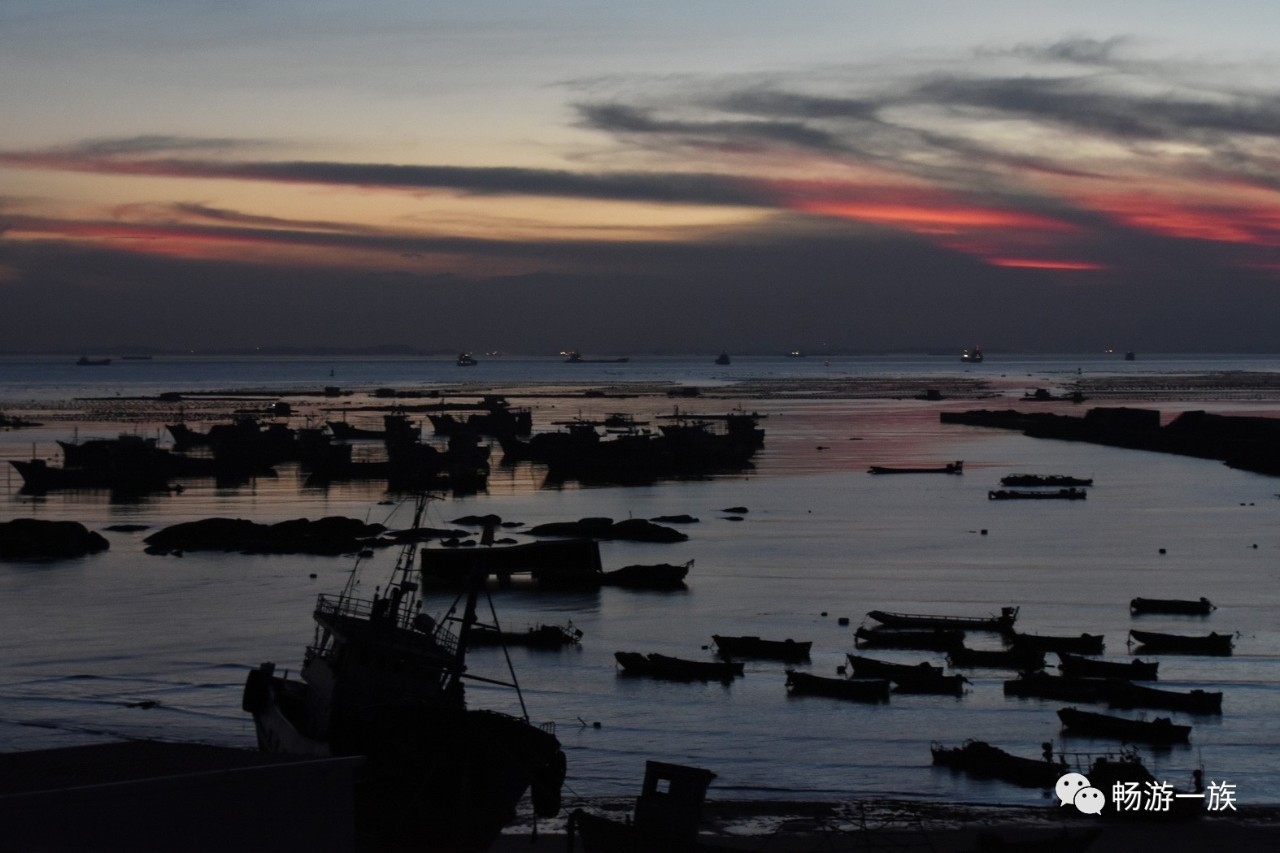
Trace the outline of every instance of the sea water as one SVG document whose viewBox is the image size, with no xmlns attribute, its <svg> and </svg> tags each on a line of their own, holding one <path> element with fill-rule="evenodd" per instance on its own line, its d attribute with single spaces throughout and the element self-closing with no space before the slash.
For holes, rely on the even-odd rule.
<svg viewBox="0 0 1280 853">
<path fill-rule="evenodd" d="M 1198 766 L 1209 780 L 1235 784 L 1239 803 L 1280 803 L 1280 762 L 1275 713 L 1280 704 L 1280 480 L 1227 468 L 1219 462 L 1060 441 L 938 422 L 939 410 L 1027 407 L 1080 415 L 1089 405 L 1022 403 L 1023 390 L 1090 376 L 1279 370 L 1277 360 L 1252 358 L 1025 358 L 971 366 L 924 355 L 912 358 L 740 359 L 723 368 L 704 358 L 635 359 L 625 364 L 566 365 L 559 359 L 491 359 L 469 369 L 441 359 L 167 358 L 78 368 L 65 359 L 0 359 L 0 409 L 48 413 L 46 427 L 0 433 L 2 458 L 56 457 L 54 439 L 110 437 L 125 429 L 158 436 L 161 425 L 121 402 L 130 424 L 115 423 L 104 401 L 187 391 L 258 390 L 265 395 L 302 389 L 294 404 L 317 419 L 346 406 L 356 418 L 376 387 L 467 390 L 490 382 L 534 410 L 535 424 L 620 410 L 651 420 L 674 409 L 719 414 L 736 405 L 765 414 L 766 444 L 749 472 L 639 487 L 548 487 L 537 466 L 495 467 L 485 493 L 432 502 L 427 525 L 446 527 L 463 515 L 492 513 L 524 525 L 589 517 L 695 516 L 680 544 L 602 542 L 603 567 L 694 560 L 684 591 L 547 592 L 520 585 L 491 591 L 495 612 L 506 629 L 570 621 L 583 632 L 582 644 L 554 652 L 512 648 L 509 653 L 531 719 L 554 722 L 569 759 L 568 800 L 637 794 L 646 759 L 710 768 L 715 798 L 897 796 L 977 802 L 1047 803 L 1042 792 L 968 778 L 931 765 L 930 745 L 981 739 L 1021 755 L 1038 756 L 1043 742 L 1067 752 L 1114 752 L 1118 743 L 1064 735 L 1055 711 L 1072 703 L 1004 697 L 1004 670 L 971 670 L 965 696 L 896 695 L 881 705 L 788 695 L 783 663 L 747 660 L 745 675 L 729 683 L 675 683 L 619 676 L 613 653 L 634 650 L 710 660 L 712 633 L 812 641 L 808 673 L 835 675 L 869 609 L 976 616 L 1020 606 L 1019 631 L 1047 634 L 1104 634 L 1107 659 L 1128 660 L 1128 628 L 1196 634 L 1239 632 L 1232 657 L 1161 656 L 1159 688 L 1222 690 L 1221 717 L 1158 711 L 1115 711 L 1126 716 L 1166 716 L 1193 726 L 1190 745 L 1140 749 L 1155 776 L 1185 786 Z M 15 750 L 145 737 L 253 747 L 253 725 L 239 703 L 246 670 L 267 659 L 295 672 L 311 636 L 314 596 L 340 588 L 353 568 L 351 558 L 204 553 L 146 556 L 143 537 L 166 525 L 218 515 L 261 521 L 340 515 L 405 526 L 411 513 L 375 482 L 308 488 L 296 467 L 284 465 L 276 476 L 229 489 L 194 480 L 182 492 L 123 503 L 95 491 L 24 496 L 16 472 L 0 477 L 0 518 L 77 519 L 108 537 L 110 550 L 78 560 L 0 563 L 0 749 Z M 1095 477 L 1085 501 L 989 501 L 1004 474 L 1025 471 Z M 1204 595 L 1219 606 L 1210 617 L 1129 616 L 1131 597 L 1197 598 Z M 1275 415 L 1280 400 L 1258 399 L 1132 401 L 1171 414 L 1190 408 Z M 990 397 L 914 400 L 916 385 L 935 379 L 988 381 Z M 870 476 L 870 464 L 939 463 L 963 458 L 964 475 Z M 823 381 L 902 381 L 903 394 L 841 395 Z M 512 692 L 476 683 L 468 689 L 472 705 L 519 712 Z M 474 674 L 501 676 L 507 665 L 501 650 L 483 648 L 469 655 Z M 369 584 L 383 582 L 395 555 L 381 550 L 364 567 Z M 867 652 L 899 662 L 945 662 L 934 652 Z M 559 387 L 608 387 L 617 397 L 563 396 Z M 667 398 L 661 386 L 704 388 L 704 398 Z M 734 398 L 739 382 L 772 389 L 766 396 Z M 334 402 L 319 393 L 328 384 L 361 392 Z M 972 633 L 969 645 L 998 648 L 996 637 Z M 453 597 L 432 594 L 426 608 L 441 611 Z M 143 526 L 141 531 L 104 531 L 118 523 Z"/>
</svg>

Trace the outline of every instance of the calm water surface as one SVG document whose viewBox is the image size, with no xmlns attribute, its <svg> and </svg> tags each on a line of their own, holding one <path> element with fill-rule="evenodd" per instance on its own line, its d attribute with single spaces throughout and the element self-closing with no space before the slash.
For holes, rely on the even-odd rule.
<svg viewBox="0 0 1280 853">
<path fill-rule="evenodd" d="M 900 695 L 879 706 L 787 695 L 782 664 L 748 661 L 745 676 L 728 685 L 669 683 L 618 677 L 612 654 L 620 649 L 707 658 L 713 632 L 813 641 L 809 672 L 834 675 L 868 609 L 981 615 L 1018 604 L 1020 630 L 1038 633 L 1103 633 L 1108 659 L 1125 659 L 1129 627 L 1190 633 L 1240 632 L 1232 658 L 1160 657 L 1160 687 L 1224 691 L 1222 717 L 1170 715 L 1194 726 L 1190 746 L 1141 751 L 1157 776 L 1182 785 L 1199 764 L 1209 779 L 1236 783 L 1239 802 L 1280 803 L 1280 524 L 1280 480 L 1232 470 L 1216 462 L 1054 441 L 938 423 L 938 409 L 1018 406 L 1025 387 L 1069 382 L 1074 376 L 1280 370 L 1277 359 L 1027 358 L 973 367 L 924 356 L 913 359 L 739 359 L 724 369 L 701 359 L 634 360 L 626 365 L 565 365 L 557 359 L 489 360 L 465 381 L 542 392 L 555 385 L 631 385 L 648 393 L 622 400 L 529 396 L 538 429 L 555 419 L 625 409 L 647 417 L 670 412 L 674 401 L 644 386 L 655 383 L 694 384 L 717 393 L 714 399 L 679 401 L 683 409 L 721 413 L 737 403 L 766 414 L 767 444 L 750 473 L 637 488 L 546 488 L 536 467 L 495 468 L 487 493 L 433 503 L 429 524 L 444 526 L 459 515 L 492 513 L 528 524 L 592 516 L 639 517 L 686 513 L 700 518 L 680 544 L 601 543 L 604 566 L 695 560 L 685 592 L 550 593 L 516 588 L 492 593 L 504 626 L 571 621 L 585 632 L 581 646 L 556 653 L 510 650 L 533 719 L 555 721 L 569 756 L 568 793 L 572 797 L 634 796 L 647 758 L 694 764 L 716 772 L 713 796 L 823 798 L 876 794 L 1014 804 L 1044 802 L 1039 792 L 968 779 L 930 766 L 929 743 L 983 739 L 1019 754 L 1037 756 L 1044 740 L 1068 751 L 1105 751 L 1114 743 L 1062 736 L 1055 712 L 1063 703 L 1004 697 L 1001 670 L 975 670 L 964 698 Z M 0 564 L 0 748 L 11 751 L 145 736 L 252 747 L 253 724 L 239 706 L 245 670 L 267 659 L 295 670 L 311 637 L 313 596 L 340 587 L 352 567 L 348 558 L 191 554 L 181 558 L 145 556 L 141 538 L 167 524 L 217 515 L 267 521 L 338 514 L 407 525 L 408 509 L 389 506 L 378 484 L 308 489 L 294 466 L 281 466 L 278 477 L 227 490 L 195 480 L 184 493 L 119 504 L 98 493 L 22 496 L 16 474 L 0 476 L 0 517 L 68 518 L 100 530 L 111 523 L 148 525 L 141 533 L 108 532 L 110 551 L 80 560 Z M 83 420 L 71 398 L 148 396 L 170 391 L 414 388 L 453 388 L 461 382 L 451 360 L 165 359 L 80 369 L 60 359 L 0 359 L 0 408 L 51 414 L 44 428 L 0 433 L 0 457 L 55 456 L 55 438 L 110 436 L 125 428 L 155 434 L 162 422 Z M 973 378 L 989 378 L 1007 399 L 924 401 L 806 396 L 802 380 Z M 991 502 L 985 496 L 1004 474 L 1025 471 L 1093 476 L 1088 501 Z M 1220 608 L 1208 617 L 1128 616 L 1127 601 L 1134 596 L 1211 598 Z M 871 477 L 868 464 L 965 459 L 964 476 Z M 1173 412 L 1198 407 L 1276 415 L 1280 403 L 1261 400 L 1137 402 Z M 744 379 L 790 386 L 786 399 L 734 399 L 734 383 Z M 509 694 L 476 685 L 471 703 L 513 710 Z M 499 672 L 502 652 L 481 648 L 470 655 L 474 672 Z M 334 404 L 317 394 L 295 398 L 301 419 Z M 370 582 L 381 582 L 395 555 L 381 551 L 369 565 Z M 884 652 L 876 656 L 907 662 L 943 660 L 930 653 Z M 996 647 L 995 639 L 973 634 L 971 644 Z M 358 395 L 335 404 L 359 409 Z M 736 521 L 724 508 L 746 506 Z"/>
</svg>

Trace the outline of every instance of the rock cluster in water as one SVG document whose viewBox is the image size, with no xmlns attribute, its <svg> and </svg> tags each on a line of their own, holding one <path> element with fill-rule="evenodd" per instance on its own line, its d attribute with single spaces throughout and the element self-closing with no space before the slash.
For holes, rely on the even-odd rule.
<svg viewBox="0 0 1280 853">
<path fill-rule="evenodd" d="M 296 553 L 330 555 L 355 553 L 369 546 L 387 529 L 379 524 L 367 524 L 356 519 L 341 517 L 328 517 L 316 520 L 297 519 L 271 524 L 261 524 L 242 519 L 211 518 L 169 526 L 145 538 L 147 554 L 169 554 L 182 551 L 210 550 L 255 553 Z"/>
<path fill-rule="evenodd" d="M 0 522 L 0 559 L 46 559 L 78 557 L 108 549 L 110 544 L 101 534 L 88 530 L 82 523 L 70 521 L 51 521 L 26 518 L 20 518 L 7 522 Z"/>
<path fill-rule="evenodd" d="M 622 540 L 652 542 L 679 542 L 688 540 L 687 534 L 643 519 L 628 519 L 616 522 L 609 518 L 585 518 L 572 522 L 555 522 L 538 525 L 526 531 L 532 536 L 558 536 L 590 538 L 600 540 Z"/>
</svg>

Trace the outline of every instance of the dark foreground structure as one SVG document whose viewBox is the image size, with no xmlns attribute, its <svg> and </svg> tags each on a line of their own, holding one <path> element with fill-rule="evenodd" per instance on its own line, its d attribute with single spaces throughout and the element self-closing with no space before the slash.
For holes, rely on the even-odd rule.
<svg viewBox="0 0 1280 853">
<path fill-rule="evenodd" d="M 189 851 L 193 853 L 223 853 L 230 850 L 311 851 L 357 851 L 353 810 L 355 781 L 363 758 L 298 759 L 207 745 L 135 741 L 6 754 L 0 755 L 0 848 L 25 853 L 103 853 L 151 851 Z"/>
</svg>

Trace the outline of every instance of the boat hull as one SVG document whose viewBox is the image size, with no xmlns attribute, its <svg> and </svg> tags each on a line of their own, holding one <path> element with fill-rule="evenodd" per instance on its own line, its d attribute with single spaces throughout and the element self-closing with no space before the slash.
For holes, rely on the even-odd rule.
<svg viewBox="0 0 1280 853">
<path fill-rule="evenodd" d="M 1231 634 L 1219 634 L 1215 632 L 1202 636 L 1188 636 L 1131 630 L 1130 635 L 1133 641 L 1139 644 L 1139 649 L 1157 653 L 1164 653 L 1219 656 L 1227 656 L 1233 653 L 1233 640 Z"/>
<path fill-rule="evenodd" d="M 1000 616 L 958 616 L 898 613 L 878 610 L 869 611 L 867 615 L 887 628 L 938 628 L 1003 632 L 1011 629 L 1017 617 L 1018 607 L 1006 607 Z"/>
<path fill-rule="evenodd" d="M 1179 710 L 1195 714 L 1221 714 L 1223 693 L 1219 691 L 1206 691 L 1197 689 L 1186 692 L 1158 689 L 1136 684 L 1124 683 L 1116 686 L 1111 693 L 1110 702 L 1113 707 L 1124 708 L 1149 708 Z"/>
<path fill-rule="evenodd" d="M 303 709 L 317 699 L 310 684 L 280 678 L 265 666 L 250 672 L 245 686 L 244 707 L 253 714 L 260 750 L 267 753 L 311 756 L 364 755 L 367 761 L 356 791 L 356 822 L 360 832 L 391 842 L 417 837 L 438 843 L 440 849 L 483 852 L 514 817 L 516 805 L 532 786 L 539 813 L 557 813 L 565 759 L 555 735 L 518 718 L 491 711 L 411 704 L 382 709 L 377 725 L 367 722 L 354 732 L 336 725 L 327 738 L 311 731 Z M 341 707 L 345 700 L 335 693 L 332 706 Z"/>
<path fill-rule="evenodd" d="M 743 675 L 744 667 L 741 662 L 717 661 L 694 661 L 654 653 L 644 654 L 633 652 L 615 652 L 615 659 L 625 675 L 637 675 L 669 680 L 686 681 L 711 681 L 715 680 L 730 681 L 735 677 Z"/>
<path fill-rule="evenodd" d="M 890 694 L 890 681 L 884 678 L 856 678 L 850 679 L 818 676 L 807 673 L 788 670 L 786 684 L 791 695 L 813 695 L 867 702 L 888 702 Z"/>
<path fill-rule="evenodd" d="M 1102 654 L 1105 647 L 1103 636 L 1084 633 L 1078 636 L 1057 636 L 1026 634 L 1011 632 L 1007 639 L 1015 649 L 1027 649 L 1048 652 L 1065 652 L 1077 654 Z"/>
<path fill-rule="evenodd" d="M 812 643 L 809 641 L 799 642 L 791 639 L 781 640 L 768 640 L 755 636 L 731 636 L 713 635 L 718 654 L 725 658 L 758 658 L 789 661 L 800 661 L 809 659 Z"/>
<path fill-rule="evenodd" d="M 931 748 L 934 764 L 962 771 L 979 778 L 994 778 L 1025 787 L 1053 788 L 1058 780 L 1070 768 L 1062 761 L 1039 760 L 1016 756 L 981 741 L 970 741 L 959 747 L 949 748 L 935 744 Z"/>
<path fill-rule="evenodd" d="M 1090 712 L 1080 711 L 1074 708 L 1063 708 L 1058 711 L 1059 718 L 1068 732 L 1077 734 L 1118 738 L 1127 741 L 1162 745 L 1188 742 L 1191 726 L 1174 724 L 1167 718 L 1156 718 L 1152 720 L 1135 720 Z"/>
<path fill-rule="evenodd" d="M 1060 652 L 1059 657 L 1060 661 L 1059 668 L 1064 676 L 1091 678 L 1117 678 L 1138 681 L 1154 681 L 1158 679 L 1158 662 L 1147 662 L 1136 659 L 1125 662 L 1107 661 Z"/>
<path fill-rule="evenodd" d="M 1202 597 L 1198 600 L 1155 599 L 1136 597 L 1130 601 L 1130 612 L 1135 615 L 1159 613 L 1160 614 L 1207 615 L 1216 607 L 1206 598 Z"/>
<path fill-rule="evenodd" d="M 964 631 L 955 629 L 939 629 L 905 630 L 877 629 L 871 630 L 859 627 L 855 633 L 855 646 L 861 648 L 887 648 L 932 650 L 945 652 L 962 646 L 964 641 Z"/>
</svg>

